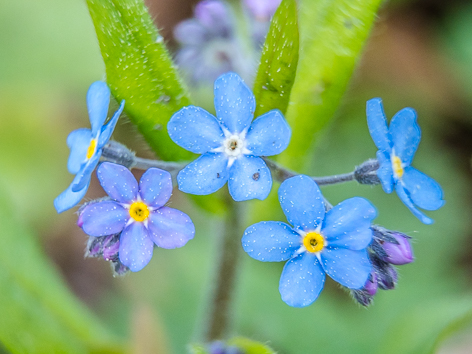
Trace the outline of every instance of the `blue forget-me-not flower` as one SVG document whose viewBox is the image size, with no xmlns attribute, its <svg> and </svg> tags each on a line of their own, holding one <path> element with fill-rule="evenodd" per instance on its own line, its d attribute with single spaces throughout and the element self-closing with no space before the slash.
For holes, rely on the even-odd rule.
<svg viewBox="0 0 472 354">
<path fill-rule="evenodd" d="M 87 205 L 81 212 L 78 224 L 88 235 L 97 237 L 121 233 L 119 244 L 119 260 L 132 271 L 138 271 L 148 264 L 152 257 L 154 244 L 161 248 L 172 249 L 181 247 L 194 237 L 195 227 L 188 215 L 178 210 L 165 206 L 172 193 L 172 185 L 171 176 L 169 172 L 155 168 L 148 169 L 141 177 L 139 185 L 133 175 L 126 167 L 104 161 L 97 169 L 97 175 L 101 185 L 111 199 Z"/>
<path fill-rule="evenodd" d="M 291 134 L 290 128 L 279 110 L 272 110 L 264 114 L 252 122 L 255 109 L 255 97 L 251 91 L 236 73 L 228 73 L 221 76 L 216 80 L 214 85 L 216 118 L 202 108 L 193 106 L 184 107 L 173 115 L 167 126 L 170 137 L 176 143 L 189 151 L 203 155 L 180 171 L 177 177 L 179 189 L 187 193 L 201 195 L 211 194 L 219 189 L 228 181 L 229 191 L 234 200 L 243 201 L 256 198 L 263 200 L 268 196 L 272 185 L 272 180 L 269 168 L 260 156 L 269 156 L 279 154 L 288 146 Z"/>
<path fill-rule="evenodd" d="M 365 285 L 372 270 L 367 249 L 372 240 L 371 222 L 376 217 L 376 209 L 365 199 L 356 197 L 345 200 L 326 212 L 324 200 L 318 185 L 308 176 L 301 175 L 285 180 L 281 185 L 278 192 L 281 206 L 292 227 L 285 223 L 272 221 L 257 223 L 247 228 L 242 239 L 243 248 L 253 259 L 268 262 L 288 261 L 283 270 L 279 285 L 279 290 L 283 301 L 291 306 L 298 307 L 308 306 L 315 301 L 323 288 L 326 274 L 342 285 L 351 289 L 360 289 Z"/>
<path fill-rule="evenodd" d="M 67 139 L 67 144 L 71 150 L 68 162 L 68 168 L 69 172 L 76 175 L 70 186 L 54 200 L 54 205 L 57 211 L 60 213 L 73 207 L 79 203 L 86 193 L 90 182 L 91 175 L 98 163 L 102 153 L 102 149 L 109 140 L 112 134 L 118 119 L 123 110 L 125 101 L 123 100 L 119 108 L 107 124 L 104 124 L 107 118 L 108 109 L 110 100 L 110 91 L 105 82 L 97 81 L 92 84 L 89 89 L 87 95 L 87 102 L 89 117 L 91 124 L 91 129 L 81 128 L 70 133 Z"/>
<path fill-rule="evenodd" d="M 367 120 L 370 133 L 378 149 L 377 156 L 380 166 L 377 173 L 385 193 L 391 193 L 394 188 L 401 200 L 411 211 L 416 217 L 426 224 L 430 224 L 434 221 L 422 213 L 417 207 L 427 210 L 437 210 L 445 203 L 442 199 L 443 193 L 439 184 L 434 180 L 421 172 L 410 166 L 414 155 L 420 142 L 421 132 L 416 120 L 416 112 L 411 108 L 404 108 L 395 114 L 388 128 L 386 118 L 380 97 L 367 101 Z"/>
</svg>

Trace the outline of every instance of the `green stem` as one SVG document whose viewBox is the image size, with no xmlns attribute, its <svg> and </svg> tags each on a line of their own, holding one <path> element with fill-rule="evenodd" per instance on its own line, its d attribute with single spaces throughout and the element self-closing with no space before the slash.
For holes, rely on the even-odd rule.
<svg viewBox="0 0 472 354">
<path fill-rule="evenodd" d="M 209 317 L 206 326 L 206 341 L 211 341 L 224 338 L 228 331 L 230 324 L 231 303 L 234 295 L 234 288 L 236 284 L 237 268 L 241 252 L 241 240 L 243 219 L 242 204 L 234 201 L 228 195 L 228 210 L 224 224 L 223 238 L 220 243 L 219 256 L 215 284 L 211 298 L 209 313 Z"/>
</svg>

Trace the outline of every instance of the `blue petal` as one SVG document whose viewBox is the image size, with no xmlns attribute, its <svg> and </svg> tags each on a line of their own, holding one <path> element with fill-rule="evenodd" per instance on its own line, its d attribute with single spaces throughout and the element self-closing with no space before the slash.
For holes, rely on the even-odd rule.
<svg viewBox="0 0 472 354">
<path fill-rule="evenodd" d="M 383 190 L 387 193 L 392 193 L 393 189 L 394 182 L 393 175 L 392 163 L 390 159 L 390 156 L 379 150 L 378 150 L 376 155 L 380 165 L 379 169 L 377 171 L 377 175 L 380 179 Z"/>
<path fill-rule="evenodd" d="M 68 163 L 68 169 L 70 173 L 75 174 L 79 172 L 81 166 L 86 160 L 87 151 L 90 145 L 92 138 L 91 129 L 82 128 L 73 131 L 68 135 L 67 140 L 67 144 L 71 151 L 69 156 Z"/>
<path fill-rule="evenodd" d="M 97 170 L 97 176 L 102 187 L 111 198 L 121 203 L 133 203 L 137 198 L 138 184 L 132 173 L 124 166 L 108 162 L 102 162 Z"/>
<path fill-rule="evenodd" d="M 125 101 L 126 100 L 122 100 L 120 106 L 113 116 L 105 126 L 103 127 L 99 137 L 97 145 L 97 149 L 101 149 L 109 140 L 114 130 L 119 117 L 124 109 Z"/>
<path fill-rule="evenodd" d="M 233 134 L 239 133 L 249 126 L 255 111 L 255 98 L 252 92 L 239 76 L 236 73 L 230 72 L 220 76 L 215 82 L 214 87 L 214 92 L 215 96 L 214 101 L 218 120 Z"/>
<path fill-rule="evenodd" d="M 293 307 L 304 307 L 309 305 L 315 301 L 318 297 L 323 288 L 325 279 L 325 273 L 315 255 L 307 252 L 304 252 L 287 262 L 284 267 L 280 280 L 279 287 L 279 291 L 284 302 Z"/>
<path fill-rule="evenodd" d="M 122 231 L 130 217 L 128 210 L 124 208 L 119 204 L 113 201 L 103 201 L 96 203 L 90 204 L 85 207 L 81 213 L 81 218 L 83 222 L 82 227 L 85 233 L 91 236 L 103 236 L 115 234 Z"/>
<path fill-rule="evenodd" d="M 230 176 L 228 184 L 230 193 L 235 201 L 244 201 L 252 199 L 258 199 L 262 200 L 266 199 L 270 192 L 272 184 L 272 180 L 270 171 L 263 160 L 259 157 L 251 156 L 244 156 L 235 160 L 230 170 Z"/>
<path fill-rule="evenodd" d="M 228 159 L 225 154 L 219 153 L 206 153 L 188 165 L 178 173 L 177 179 L 180 190 L 186 193 L 201 195 L 211 194 L 221 188 L 227 181 L 229 176 Z"/>
<path fill-rule="evenodd" d="M 285 261 L 291 258 L 294 254 L 301 246 L 301 236 L 297 233 L 287 224 L 280 222 L 268 221 L 270 222 L 260 222 L 251 226 L 246 229 L 242 239 L 243 248 L 248 255 L 257 260 L 265 262 L 272 262 Z"/>
<path fill-rule="evenodd" d="M 88 189 L 90 181 L 86 183 L 84 187 L 76 192 L 72 191 L 72 187 L 77 181 L 81 176 L 75 176 L 75 177 L 70 186 L 63 192 L 59 196 L 54 199 L 54 205 L 58 213 L 61 213 L 76 206 L 82 199 L 85 195 Z"/>
<path fill-rule="evenodd" d="M 406 165 L 410 164 L 418 147 L 421 137 L 421 132 L 416 120 L 416 112 L 411 108 L 404 108 L 395 114 L 391 121 L 389 130 L 395 153 Z"/>
<path fill-rule="evenodd" d="M 139 192 L 143 200 L 148 206 L 153 207 L 161 207 L 168 201 L 171 196 L 173 187 L 172 186 L 172 181 L 170 173 L 166 171 L 156 168 L 150 168 L 143 174 L 140 180 L 139 187 Z"/>
<path fill-rule="evenodd" d="M 410 198 L 414 204 L 423 209 L 430 210 L 436 210 L 444 205 L 444 201 L 442 200 L 443 192 L 439 184 L 435 180 L 414 168 L 409 166 L 404 169 L 404 174 L 402 178 L 403 185 L 407 191 Z"/>
<path fill-rule="evenodd" d="M 97 165 L 101 156 L 102 152 L 101 150 L 95 152 L 95 154 L 82 166 L 82 170 L 78 172 L 76 176 L 77 178 L 77 182 L 72 184 L 72 191 L 76 192 L 82 189 L 90 183 L 91 175 L 93 171 Z"/>
<path fill-rule="evenodd" d="M 169 135 L 174 142 L 180 146 L 192 152 L 201 154 L 209 151 L 215 148 L 222 146 L 224 138 L 223 132 L 216 118 L 202 108 L 193 106 L 189 106 L 181 109 L 172 116 L 167 126 Z"/>
<path fill-rule="evenodd" d="M 281 185 L 278 192 L 280 204 L 289 222 L 296 228 L 306 231 L 315 230 L 321 223 L 325 215 L 325 206 L 322 194 L 318 186 L 310 177 L 303 175 L 299 175 L 285 180 Z"/>
<path fill-rule="evenodd" d="M 167 207 L 163 207 L 150 213 L 148 225 L 149 235 L 154 243 L 161 248 L 170 249 L 178 248 L 184 246 L 189 240 L 193 239 L 195 232 L 194 224 L 188 215 L 179 210 Z"/>
<path fill-rule="evenodd" d="M 374 98 L 367 101 L 366 109 L 367 119 L 368 126 L 370 134 L 376 146 L 381 150 L 385 152 L 391 152 L 391 146 L 389 134 L 387 126 L 387 122 L 383 108 L 382 101 L 380 98 Z"/>
<path fill-rule="evenodd" d="M 291 130 L 285 119 L 279 110 L 272 110 L 257 118 L 251 125 L 246 137 L 247 149 L 251 151 L 251 154 L 258 156 L 270 156 L 279 154 L 286 149 L 290 141 L 291 134 Z"/>
<path fill-rule="evenodd" d="M 106 83 L 101 81 L 97 81 L 92 83 L 87 93 L 87 102 L 89 118 L 91 123 L 92 131 L 92 135 L 96 136 L 102 127 L 107 117 L 108 110 L 110 99 L 110 91 Z"/>
<path fill-rule="evenodd" d="M 402 183 L 398 183 L 395 185 L 395 189 L 397 193 L 397 194 L 401 200 L 410 210 L 413 214 L 425 224 L 431 224 L 435 221 L 434 220 L 428 217 L 416 208 L 413 203 L 403 186 Z"/>
<path fill-rule="evenodd" d="M 343 248 L 332 248 L 328 245 L 320 254 L 321 258 L 321 263 L 325 272 L 334 280 L 342 285 L 352 289 L 359 289 L 364 286 L 372 269 L 366 249 L 362 250 L 351 250 Z"/>
<path fill-rule="evenodd" d="M 370 228 L 372 220 L 376 217 L 376 211 L 370 202 L 363 198 L 355 197 L 346 200 L 340 203 L 326 213 L 326 215 L 321 232 L 325 236 L 330 247 L 338 247 L 347 248 L 353 250 L 360 250 L 365 248 L 372 242 L 372 232 Z"/>
<path fill-rule="evenodd" d="M 128 267 L 131 271 L 136 272 L 144 268 L 152 258 L 154 245 L 148 234 L 148 232 L 141 222 L 134 222 L 126 227 L 122 233 L 120 238 L 119 257 L 121 262 Z"/>
</svg>

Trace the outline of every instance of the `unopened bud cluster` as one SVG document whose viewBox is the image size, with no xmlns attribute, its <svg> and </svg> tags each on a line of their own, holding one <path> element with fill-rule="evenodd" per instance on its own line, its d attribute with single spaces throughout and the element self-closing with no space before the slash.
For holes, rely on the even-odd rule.
<svg viewBox="0 0 472 354">
<path fill-rule="evenodd" d="M 373 269 L 369 278 L 364 287 L 358 290 L 352 290 L 351 294 L 361 305 L 366 306 L 371 304 L 376 293 L 379 288 L 383 290 L 391 290 L 395 288 L 398 277 L 395 266 L 411 263 L 414 259 L 412 247 L 410 243 L 411 237 L 407 235 L 397 231 L 388 230 L 377 225 L 371 227 L 373 234 L 373 240 L 369 248 L 369 256 Z"/>
</svg>

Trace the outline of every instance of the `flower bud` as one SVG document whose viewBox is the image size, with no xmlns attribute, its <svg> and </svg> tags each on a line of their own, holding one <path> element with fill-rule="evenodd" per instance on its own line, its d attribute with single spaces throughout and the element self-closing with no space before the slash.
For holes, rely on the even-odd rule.
<svg viewBox="0 0 472 354">
<path fill-rule="evenodd" d="M 371 262 L 375 272 L 377 281 L 378 288 L 385 290 L 389 290 L 394 289 L 397 281 L 397 272 L 395 268 L 390 264 L 382 259 L 374 253 L 370 254 Z"/>
<path fill-rule="evenodd" d="M 135 164 L 135 153 L 130 150 L 124 145 L 115 141 L 110 141 L 102 148 L 102 157 L 107 161 L 119 164 L 129 168 L 133 167 Z"/>
<path fill-rule="evenodd" d="M 380 180 L 377 175 L 377 171 L 380 166 L 378 160 L 373 159 L 369 159 L 360 165 L 356 167 L 354 173 L 354 177 L 358 183 L 363 184 L 368 184 L 373 185 L 380 184 Z"/>
<path fill-rule="evenodd" d="M 371 272 L 369 278 L 363 288 L 356 290 L 351 290 L 351 293 L 354 299 L 360 304 L 366 307 L 372 304 L 373 298 L 377 291 L 377 277 L 375 272 Z"/>
<path fill-rule="evenodd" d="M 382 246 L 388 256 L 384 260 L 392 264 L 399 265 L 407 264 L 413 262 L 414 259 L 411 245 L 409 241 L 409 237 L 401 233 L 397 232 L 391 232 L 390 235 L 395 238 L 398 244 L 387 242 L 383 242 Z"/>
<path fill-rule="evenodd" d="M 372 272 L 369 278 L 364 286 L 364 290 L 371 296 L 373 296 L 376 294 L 378 286 L 377 285 L 377 276 L 375 272 Z"/>
</svg>

